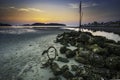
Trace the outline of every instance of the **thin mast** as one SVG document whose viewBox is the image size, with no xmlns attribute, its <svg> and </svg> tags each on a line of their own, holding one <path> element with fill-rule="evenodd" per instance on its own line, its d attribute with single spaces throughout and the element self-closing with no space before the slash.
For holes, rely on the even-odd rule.
<svg viewBox="0 0 120 80">
<path fill-rule="evenodd" d="M 81 10 L 82 7 L 81 6 L 82 2 L 80 0 L 79 11 L 79 18 L 80 16 L 79 21 L 79 32 L 81 29 L 81 25 L 82 15 L 82 11 L 81 13 L 82 9 Z"/>
</svg>

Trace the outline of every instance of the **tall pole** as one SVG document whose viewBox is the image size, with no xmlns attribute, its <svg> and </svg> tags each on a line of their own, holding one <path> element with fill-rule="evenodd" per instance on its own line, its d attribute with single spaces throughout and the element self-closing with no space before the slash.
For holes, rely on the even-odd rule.
<svg viewBox="0 0 120 80">
<path fill-rule="evenodd" d="M 82 2 L 80 0 L 79 11 L 79 32 L 81 29 L 82 25 L 81 24 L 82 16 L 82 12 L 80 11 L 82 11 L 81 7 L 82 9 L 82 4 L 81 6 Z"/>
</svg>

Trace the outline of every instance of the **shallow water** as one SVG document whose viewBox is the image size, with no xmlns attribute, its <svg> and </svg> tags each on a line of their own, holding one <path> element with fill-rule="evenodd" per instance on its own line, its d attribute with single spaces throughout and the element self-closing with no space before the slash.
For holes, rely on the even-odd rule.
<svg viewBox="0 0 120 80">
<path fill-rule="evenodd" d="M 99 36 L 103 36 L 109 39 L 113 40 L 117 42 L 118 41 L 120 41 L 120 36 L 119 35 L 112 32 L 99 31 L 95 31 L 95 32 L 91 30 L 85 29 L 83 29 L 83 32 L 89 32 L 93 34 L 94 35 Z M 77 28 L 62 28 L 65 29 L 77 31 L 80 29 Z"/>
</svg>

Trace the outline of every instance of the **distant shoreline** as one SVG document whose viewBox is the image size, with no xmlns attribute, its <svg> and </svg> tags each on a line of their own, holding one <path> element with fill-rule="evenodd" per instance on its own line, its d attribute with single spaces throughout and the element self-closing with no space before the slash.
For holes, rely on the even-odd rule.
<svg viewBox="0 0 120 80">
<path fill-rule="evenodd" d="M 94 31 L 101 31 L 112 32 L 120 35 L 120 28 L 116 27 L 82 27 L 82 29 L 86 29 Z M 64 28 L 79 28 L 77 27 L 62 26 L 46 26 L 48 27 L 44 26 L 39 26 L 41 27 L 37 26 L 32 26 L 34 27 L 30 27 L 31 29 L 35 29 L 39 30 L 40 29 L 48 30 L 55 29 L 53 30 Z M 7 26 L 3 27 L 5 26 L 0 26 L 0 29 L 8 29 L 15 28 L 11 26 Z M 29 27 L 30 26 L 25 26 L 25 29 L 29 29 Z M 17 27 L 16 26 L 16 28 L 17 28 Z M 23 28 L 24 28 L 24 27 L 23 26 Z M 19 29 L 19 28 L 18 27 L 18 29 Z"/>
</svg>

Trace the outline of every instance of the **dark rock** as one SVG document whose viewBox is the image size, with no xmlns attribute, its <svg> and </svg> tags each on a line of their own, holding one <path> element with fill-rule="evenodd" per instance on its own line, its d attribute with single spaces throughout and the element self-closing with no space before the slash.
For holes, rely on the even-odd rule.
<svg viewBox="0 0 120 80">
<path fill-rule="evenodd" d="M 89 46 L 89 49 L 92 50 L 93 53 L 106 56 L 109 54 L 107 49 L 106 48 L 102 48 L 100 47 L 96 44 Z"/>
<path fill-rule="evenodd" d="M 101 47 L 103 47 L 105 42 L 106 42 L 106 38 L 101 36 L 96 36 L 92 37 L 89 41 L 90 44 L 96 44 L 100 46 Z"/>
<path fill-rule="evenodd" d="M 80 42 L 84 43 L 84 44 L 88 42 L 90 38 L 90 36 L 84 33 L 82 33 L 78 38 L 78 40 L 76 41 Z"/>
<path fill-rule="evenodd" d="M 95 54 L 91 54 L 89 57 L 89 61 L 92 66 L 99 67 L 104 67 L 105 63 L 104 58 L 102 56 Z"/>
<path fill-rule="evenodd" d="M 75 73 L 76 78 L 77 77 L 81 77 L 87 75 L 86 71 L 84 67 L 79 68 Z"/>
<path fill-rule="evenodd" d="M 64 62 L 64 63 L 68 63 L 70 61 L 66 58 L 60 57 L 58 57 L 57 61 Z"/>
<path fill-rule="evenodd" d="M 83 50 L 79 49 L 79 53 L 78 56 L 85 58 L 89 58 L 90 54 L 91 54 L 90 51 L 86 50 Z"/>
<path fill-rule="evenodd" d="M 64 78 L 69 79 L 74 77 L 74 76 L 71 72 L 67 70 L 68 71 L 66 71 L 62 74 Z"/>
<path fill-rule="evenodd" d="M 101 80 L 102 79 L 100 75 L 96 74 L 91 74 L 84 76 L 83 79 L 86 80 Z"/>
<path fill-rule="evenodd" d="M 76 65 L 71 65 L 71 69 L 72 71 L 76 71 L 80 68 Z"/>
<path fill-rule="evenodd" d="M 68 70 L 69 70 L 69 69 L 68 65 L 64 65 L 64 67 L 63 65 L 61 69 L 62 73 L 63 73 Z"/>
<path fill-rule="evenodd" d="M 79 62 L 77 63 L 88 64 L 89 63 L 88 59 L 84 59 L 86 58 L 76 56 L 75 59 L 75 61 Z"/>
<path fill-rule="evenodd" d="M 67 50 L 68 50 L 66 46 L 64 46 L 60 48 L 60 52 L 61 54 L 65 54 Z"/>
<path fill-rule="evenodd" d="M 109 54 L 116 54 L 114 55 L 120 56 L 120 45 L 108 43 L 105 43 L 106 47 L 108 50 Z"/>
<path fill-rule="evenodd" d="M 77 54 L 75 52 L 69 49 L 69 50 L 66 51 L 66 57 L 68 58 L 72 58 Z"/>
<path fill-rule="evenodd" d="M 120 41 L 119 41 L 116 43 L 120 45 Z"/>
<path fill-rule="evenodd" d="M 119 56 L 115 56 L 113 57 L 108 57 L 106 60 L 106 65 L 109 69 L 118 70 L 120 71 L 120 57 Z"/>
<path fill-rule="evenodd" d="M 55 63 L 52 63 L 51 68 L 52 71 L 55 76 L 60 75 L 61 75 L 62 72 L 57 63 L 53 62 Z"/>
</svg>

